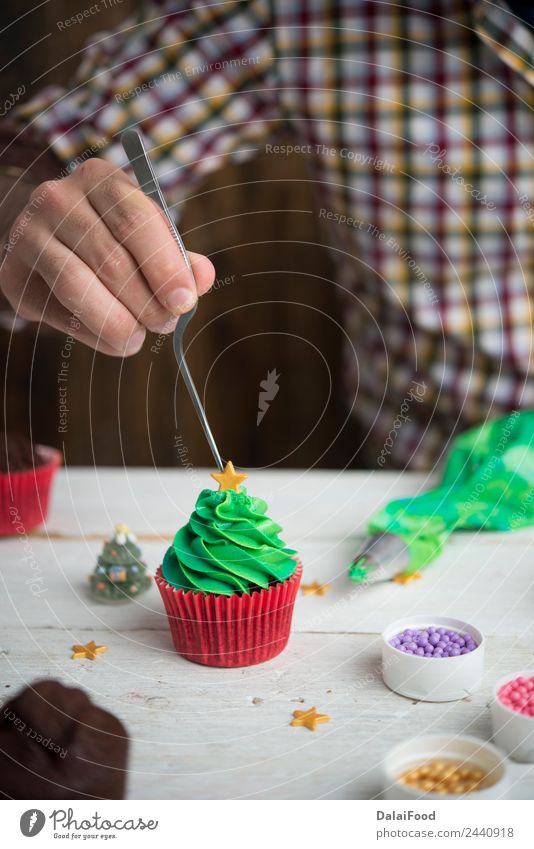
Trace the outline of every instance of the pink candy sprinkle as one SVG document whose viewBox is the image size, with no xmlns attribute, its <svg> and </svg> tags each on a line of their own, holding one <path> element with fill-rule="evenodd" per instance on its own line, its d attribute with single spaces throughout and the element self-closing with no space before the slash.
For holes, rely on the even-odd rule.
<svg viewBox="0 0 534 849">
<path fill-rule="evenodd" d="M 526 680 L 522 675 L 515 679 L 504 684 L 498 691 L 498 697 L 502 704 L 511 709 L 526 716 L 534 717 L 534 677 Z"/>
</svg>

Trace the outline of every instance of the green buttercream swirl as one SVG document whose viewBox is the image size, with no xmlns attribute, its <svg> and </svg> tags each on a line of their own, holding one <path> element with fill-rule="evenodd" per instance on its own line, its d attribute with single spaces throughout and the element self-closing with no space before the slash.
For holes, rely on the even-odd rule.
<svg viewBox="0 0 534 849">
<path fill-rule="evenodd" d="M 265 588 L 274 583 L 286 581 L 296 570 L 295 551 L 288 549 L 278 535 L 282 528 L 266 516 L 267 504 L 263 500 L 248 495 L 243 487 L 239 493 L 232 490 L 218 492 L 208 489 L 201 491 L 188 524 L 178 531 L 163 560 L 162 573 L 167 582 L 177 588 L 221 595 L 250 594 L 254 589 Z"/>
</svg>

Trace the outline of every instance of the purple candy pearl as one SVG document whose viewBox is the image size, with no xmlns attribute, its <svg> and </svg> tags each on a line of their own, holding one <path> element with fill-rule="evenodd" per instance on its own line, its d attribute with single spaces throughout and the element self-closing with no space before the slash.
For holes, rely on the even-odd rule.
<svg viewBox="0 0 534 849">
<path fill-rule="evenodd" d="M 389 642 L 392 647 L 404 653 L 421 657 L 454 657 L 468 653 L 478 647 L 470 633 L 464 635 L 451 629 L 429 626 L 421 629 L 413 629 L 409 628 L 394 636 Z"/>
</svg>

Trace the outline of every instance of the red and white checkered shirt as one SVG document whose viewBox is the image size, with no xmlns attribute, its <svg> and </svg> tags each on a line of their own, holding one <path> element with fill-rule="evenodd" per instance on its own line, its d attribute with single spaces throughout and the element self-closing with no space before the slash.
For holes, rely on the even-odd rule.
<svg viewBox="0 0 534 849">
<path fill-rule="evenodd" d="M 146 4 L 137 19 L 127 21 L 117 32 L 95 35 L 70 89 L 48 89 L 18 113 L 45 134 L 58 156 L 72 164 L 94 153 L 122 166 L 127 165 L 118 137 L 126 126 L 139 124 L 149 141 L 164 191 L 175 202 L 191 189 L 198 178 L 232 158 L 247 158 L 276 144 L 281 132 L 310 157 L 317 194 L 317 214 L 324 222 L 338 269 L 335 285 L 343 300 L 348 338 L 346 369 L 350 405 L 367 435 L 362 455 L 375 464 L 426 468 L 445 450 L 453 432 L 515 408 L 534 406 L 534 382 L 529 373 L 532 357 L 534 178 L 534 33 L 502 3 L 424 0 L 410 4 L 356 0 L 286 0 L 187 4 L 161 0 Z"/>
</svg>

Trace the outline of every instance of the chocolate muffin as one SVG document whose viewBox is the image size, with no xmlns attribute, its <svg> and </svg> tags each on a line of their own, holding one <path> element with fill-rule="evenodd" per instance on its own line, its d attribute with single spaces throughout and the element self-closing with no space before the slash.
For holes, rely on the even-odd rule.
<svg viewBox="0 0 534 849">
<path fill-rule="evenodd" d="M 61 452 L 53 448 L 40 445 L 34 445 L 24 436 L 17 434 L 0 432 L 0 536 L 22 535 L 41 524 L 46 519 L 52 483 L 56 472 L 62 460 Z"/>
<path fill-rule="evenodd" d="M 45 458 L 39 446 L 34 447 L 30 440 L 20 434 L 8 432 L 0 432 L 0 473 L 12 473 L 40 466 L 44 464 Z"/>
<path fill-rule="evenodd" d="M 41 680 L 25 688 L 0 708 L 0 799 L 120 799 L 124 797 L 127 772 L 128 734 L 118 718 L 93 703 L 82 689 L 66 687 L 54 680 Z"/>
</svg>

